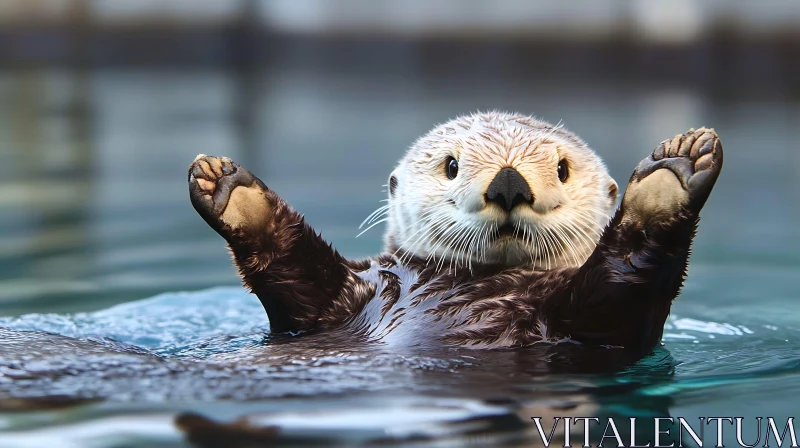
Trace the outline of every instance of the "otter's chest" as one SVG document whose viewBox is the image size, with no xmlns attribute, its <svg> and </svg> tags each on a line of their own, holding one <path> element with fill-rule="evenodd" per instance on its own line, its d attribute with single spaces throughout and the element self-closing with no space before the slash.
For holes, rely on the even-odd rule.
<svg viewBox="0 0 800 448">
<path fill-rule="evenodd" d="M 508 347 L 530 344 L 547 338 L 546 324 L 540 321 L 535 303 L 538 278 L 530 275 L 521 269 L 492 270 L 488 271 L 434 272 L 427 267 L 421 269 L 410 266 L 372 263 L 369 269 L 359 273 L 360 278 L 375 286 L 374 295 L 349 324 L 352 329 L 373 339 L 394 345 L 421 346 L 446 344 L 479 347 Z"/>
</svg>

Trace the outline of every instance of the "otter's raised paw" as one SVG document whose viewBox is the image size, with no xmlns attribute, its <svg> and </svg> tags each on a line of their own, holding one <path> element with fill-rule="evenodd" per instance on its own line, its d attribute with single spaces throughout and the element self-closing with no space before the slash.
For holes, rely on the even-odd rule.
<svg viewBox="0 0 800 448">
<path fill-rule="evenodd" d="M 210 226 L 226 237 L 228 230 L 256 230 L 262 227 L 268 215 L 269 207 L 265 194 L 267 189 L 258 179 L 245 169 L 235 164 L 226 157 L 214 157 L 201 154 L 196 157 L 189 169 L 189 189 L 191 202 L 196 210 Z"/>
<path fill-rule="evenodd" d="M 710 194 L 722 167 L 723 153 L 719 138 L 713 129 L 700 128 L 675 137 L 660 144 L 650 156 L 646 158 L 638 165 L 629 182 L 622 204 L 625 220 L 645 224 L 666 221 L 675 216 L 683 209 L 695 215 L 700 211 Z"/>
</svg>

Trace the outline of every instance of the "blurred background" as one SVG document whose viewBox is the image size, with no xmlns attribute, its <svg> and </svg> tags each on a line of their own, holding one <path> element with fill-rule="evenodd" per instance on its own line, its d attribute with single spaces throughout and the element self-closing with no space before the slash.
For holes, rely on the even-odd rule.
<svg viewBox="0 0 800 448">
<path fill-rule="evenodd" d="M 635 165 L 661 141 L 691 127 L 710 126 L 720 132 L 726 152 L 725 169 L 704 213 L 691 269 L 720 268 L 707 286 L 722 285 L 737 272 L 764 273 L 765 281 L 721 291 L 720 300 L 752 300 L 767 283 L 771 297 L 795 296 L 796 285 L 769 274 L 798 270 L 800 242 L 800 6 L 796 1 L 698 0 L 578 0 L 563 2 L 528 1 L 422 0 L 3 0 L 0 4 L 0 316 L 31 312 L 92 310 L 166 291 L 192 290 L 239 283 L 222 241 L 194 212 L 187 198 L 186 169 L 196 154 L 227 155 L 254 172 L 292 204 L 348 257 L 366 256 L 381 250 L 381 226 L 356 239 L 358 223 L 380 204 L 388 174 L 411 142 L 438 122 L 479 109 L 515 110 L 565 125 L 585 139 L 605 160 L 622 188 Z"/>
</svg>

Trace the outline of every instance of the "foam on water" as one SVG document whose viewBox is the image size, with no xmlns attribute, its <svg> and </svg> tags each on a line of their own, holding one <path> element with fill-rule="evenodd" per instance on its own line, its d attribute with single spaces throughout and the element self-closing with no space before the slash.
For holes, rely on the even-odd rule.
<svg viewBox="0 0 800 448">
<path fill-rule="evenodd" d="M 198 345 L 212 343 L 221 337 L 229 344 L 214 343 L 214 347 L 221 351 L 238 348 L 249 343 L 257 343 L 270 330 L 266 314 L 257 298 L 238 287 L 217 287 L 201 291 L 165 293 L 151 298 L 125 303 L 95 312 L 68 314 L 28 314 L 17 317 L 0 317 L 0 327 L 19 330 L 43 331 L 80 339 L 104 338 L 143 348 L 160 355 L 197 355 L 203 353 Z"/>
</svg>

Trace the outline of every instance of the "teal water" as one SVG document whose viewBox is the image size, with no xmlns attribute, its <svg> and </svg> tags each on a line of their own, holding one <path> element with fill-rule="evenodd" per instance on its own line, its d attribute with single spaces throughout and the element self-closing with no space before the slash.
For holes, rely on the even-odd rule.
<svg viewBox="0 0 800 448">
<path fill-rule="evenodd" d="M 671 84 L 502 78 L 453 80 L 445 77 L 398 77 L 387 74 L 318 73 L 279 67 L 248 77 L 224 70 L 52 70 L 0 73 L 0 329 L 0 446 L 182 446 L 189 442 L 175 424 L 176 415 L 191 411 L 225 423 L 244 417 L 253 426 L 279 428 L 279 441 L 299 444 L 335 440 L 342 444 L 399 441 L 435 446 L 463 444 L 529 446 L 536 436 L 529 418 L 537 415 L 765 416 L 785 419 L 795 414 L 800 381 L 800 294 L 797 290 L 800 267 L 800 103 L 789 95 L 748 95 Z M 197 153 L 227 155 L 249 168 L 307 216 L 308 221 L 348 257 L 378 253 L 382 239 L 378 227 L 356 239 L 358 223 L 380 204 L 382 184 L 408 144 L 434 124 L 479 107 L 521 110 L 567 126 L 588 141 L 606 161 L 621 187 L 636 164 L 660 141 L 690 127 L 713 126 L 725 146 L 725 169 L 703 213 L 686 284 L 665 330 L 664 345 L 651 356 L 631 366 L 617 363 L 613 352 L 597 352 L 583 365 L 571 365 L 547 350 L 398 352 L 340 336 L 272 337 L 260 303 L 241 289 L 222 242 L 190 208 L 185 184 L 185 169 Z"/>
</svg>

